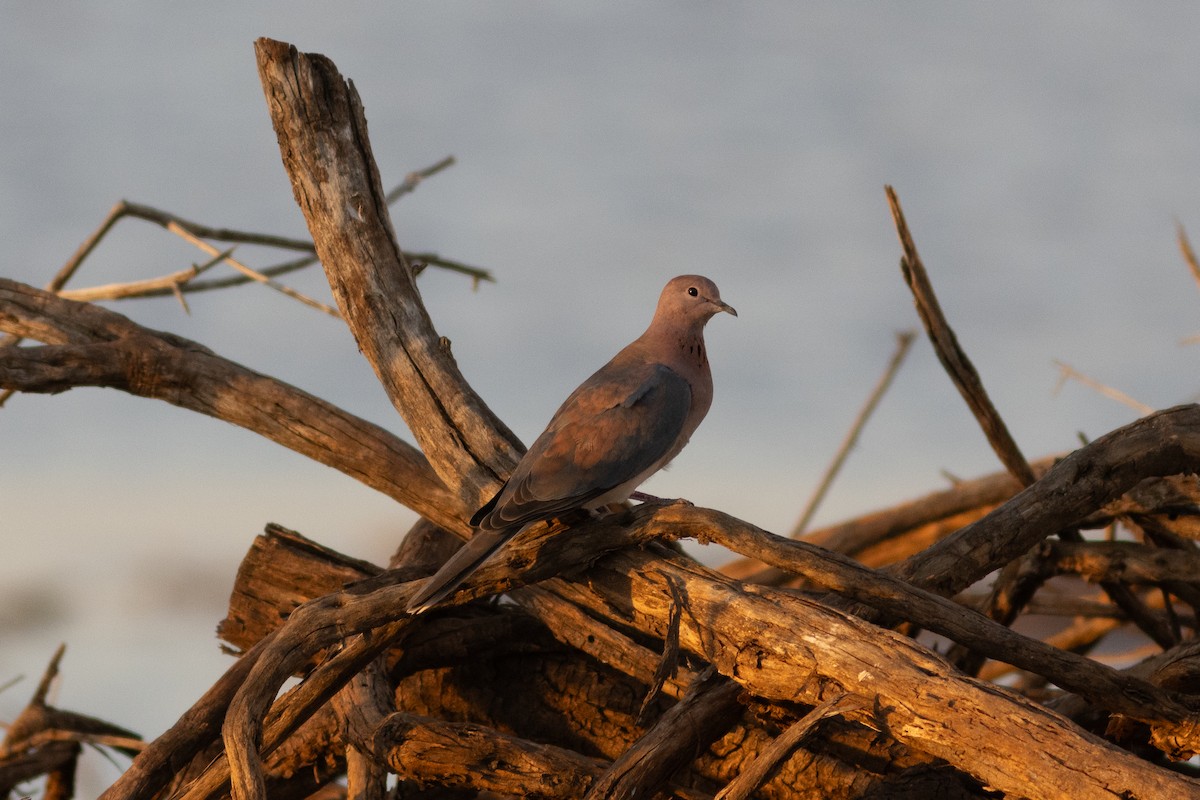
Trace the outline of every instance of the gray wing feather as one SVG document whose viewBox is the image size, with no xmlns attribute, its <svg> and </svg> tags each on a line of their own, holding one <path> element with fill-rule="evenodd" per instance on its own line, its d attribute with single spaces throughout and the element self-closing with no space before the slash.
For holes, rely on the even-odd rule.
<svg viewBox="0 0 1200 800">
<path fill-rule="evenodd" d="M 439 570 L 424 583 L 408 602 L 406 609 L 410 614 L 418 614 L 434 606 L 456 589 L 459 585 L 508 541 L 517 531 L 481 531 L 476 533 L 445 562 Z"/>
<path fill-rule="evenodd" d="M 691 390 L 685 378 L 662 364 L 642 364 L 630 367 L 611 363 L 579 387 L 557 411 L 544 433 L 535 441 L 499 495 L 476 516 L 479 527 L 494 529 L 515 527 L 581 507 L 645 473 L 677 449 L 691 405 Z"/>
<path fill-rule="evenodd" d="M 691 388 L 681 376 L 659 363 L 623 368 L 612 362 L 577 389 L 558 410 L 546 430 L 530 448 L 503 489 L 471 519 L 476 534 L 424 583 L 406 606 L 409 613 L 422 613 L 445 598 L 525 525 L 583 506 L 647 472 L 677 450 L 691 405 Z"/>
</svg>

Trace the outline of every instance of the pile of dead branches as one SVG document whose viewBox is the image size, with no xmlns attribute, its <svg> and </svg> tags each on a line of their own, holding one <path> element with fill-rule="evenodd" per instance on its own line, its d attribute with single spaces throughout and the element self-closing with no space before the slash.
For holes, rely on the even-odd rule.
<svg viewBox="0 0 1200 800">
<path fill-rule="evenodd" d="M 296 388 L 238 365 L 191 341 L 144 327 L 86 300 L 152 292 L 184 295 L 204 285 L 196 275 L 232 256 L 209 242 L 253 241 L 255 235 L 209 228 L 123 203 L 46 291 L 0 279 L 0 388 L 31 393 L 107 385 L 230 421 L 355 477 L 422 516 L 386 568 L 337 554 L 294 532 L 270 525 L 244 559 L 220 635 L 240 657 L 167 733 L 144 744 L 122 729 L 47 706 L 43 684 L 0 748 L 2 790 L 46 774 L 45 797 L 68 797 L 81 741 L 137 754 L 104 798 L 242 798 L 627 797 L 730 798 L 923 797 L 1200 798 L 1200 781 L 1186 759 L 1200 749 L 1197 624 L 1200 559 L 1194 540 L 1200 407 L 1186 405 L 1152 414 L 1062 457 L 1029 463 L 1016 448 L 942 316 L 893 192 L 888 194 L 901 238 L 904 273 L 938 354 L 984 428 L 1006 471 L 823 530 L 785 539 L 717 511 L 681 504 L 637 506 L 599 519 L 564 519 L 528 532 L 440 609 L 412 620 L 403 611 L 408 596 L 470 529 L 466 520 L 498 487 L 523 448 L 466 383 L 420 302 L 409 255 L 396 245 L 358 96 L 327 59 L 261 39 L 257 61 L 283 158 L 313 241 L 256 241 L 306 251 L 327 273 L 339 310 L 421 449 Z M 132 215 L 157 222 L 208 247 L 212 262 L 144 285 L 101 288 L 70 300 L 64 283 L 116 219 Z M 703 567 L 671 544 L 684 536 L 722 544 L 745 558 L 721 571 Z M 1154 650 L 1123 670 L 1087 655 L 1117 634 Z M 1017 632 L 1012 623 L 1029 616 L 1059 621 L 1043 639 Z M 273 282 L 294 264 L 257 272 L 241 264 L 239 278 Z M 503 592 L 512 602 L 472 602 Z"/>
</svg>

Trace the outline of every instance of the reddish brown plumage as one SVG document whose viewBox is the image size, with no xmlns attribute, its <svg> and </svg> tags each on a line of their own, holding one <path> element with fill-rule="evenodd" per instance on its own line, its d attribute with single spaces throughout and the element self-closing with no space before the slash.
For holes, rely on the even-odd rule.
<svg viewBox="0 0 1200 800">
<path fill-rule="evenodd" d="M 479 532 L 429 580 L 408 606 L 415 614 L 437 603 L 524 526 L 575 509 L 594 509 L 625 500 L 642 482 L 677 456 L 708 411 L 712 400 L 712 382 L 703 339 L 704 324 L 715 314 L 724 310 L 736 316 L 734 309 L 721 301 L 716 285 L 702 276 L 686 275 L 672 279 L 662 291 L 654 317 L 646 331 L 576 389 L 559 408 L 544 431 L 527 451 L 500 492 L 472 518 Z"/>
</svg>

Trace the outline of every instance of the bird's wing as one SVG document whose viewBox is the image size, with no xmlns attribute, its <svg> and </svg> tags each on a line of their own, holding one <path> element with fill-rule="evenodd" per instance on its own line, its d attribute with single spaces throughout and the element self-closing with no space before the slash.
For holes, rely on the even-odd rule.
<svg viewBox="0 0 1200 800">
<path fill-rule="evenodd" d="M 477 530 L 472 537 L 449 558 L 436 573 L 427 580 L 409 600 L 406 609 L 410 614 L 419 614 L 433 607 L 455 590 L 477 569 L 505 544 L 517 531 L 491 531 Z"/>
<path fill-rule="evenodd" d="M 678 449 L 691 405 L 692 393 L 686 379 L 660 363 L 622 363 L 616 359 L 581 385 L 557 411 L 544 433 L 533 444 L 502 491 L 472 519 L 473 524 L 493 529 L 514 527 L 580 507 L 645 474 Z"/>
</svg>

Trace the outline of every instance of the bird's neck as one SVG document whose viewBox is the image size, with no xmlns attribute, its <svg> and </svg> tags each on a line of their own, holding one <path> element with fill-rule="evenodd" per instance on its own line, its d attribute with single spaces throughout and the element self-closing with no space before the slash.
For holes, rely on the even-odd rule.
<svg viewBox="0 0 1200 800">
<path fill-rule="evenodd" d="M 708 362 L 702 330 L 671 328 L 652 328 L 643 335 L 642 339 L 660 353 L 664 348 L 673 351 L 680 362 L 702 373 L 708 372 Z"/>
<path fill-rule="evenodd" d="M 689 363 L 693 364 L 698 370 L 705 371 L 709 368 L 704 340 L 702 332 L 697 331 L 688 333 L 677 338 L 679 348 L 683 358 Z"/>
</svg>

